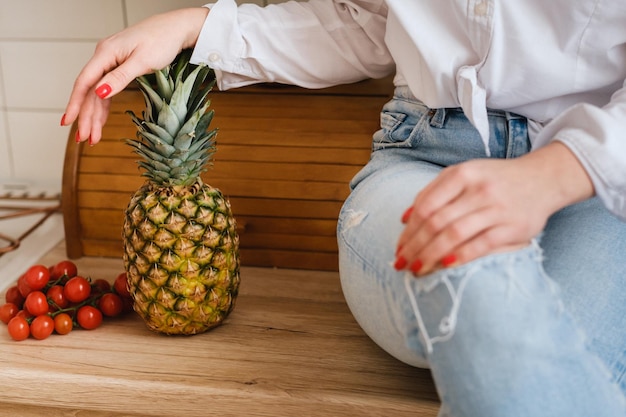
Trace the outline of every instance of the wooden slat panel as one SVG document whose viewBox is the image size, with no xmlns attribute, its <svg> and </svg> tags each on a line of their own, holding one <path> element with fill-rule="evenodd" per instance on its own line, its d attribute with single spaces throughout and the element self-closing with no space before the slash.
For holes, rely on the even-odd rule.
<svg viewBox="0 0 626 417">
<path fill-rule="evenodd" d="M 241 247 L 251 249 L 277 249 L 299 251 L 303 251 L 335 253 L 338 249 L 336 236 L 310 236 L 298 234 L 252 233 L 245 231 L 241 236 Z"/>
<path fill-rule="evenodd" d="M 245 229 L 242 235 L 249 233 L 270 233 L 287 234 L 292 233 L 300 235 L 306 235 L 329 236 L 334 237 L 336 234 L 336 219 L 317 219 L 313 218 L 309 219 L 287 218 L 266 218 L 258 217 L 238 216 L 237 221 L 242 223 Z"/>
<path fill-rule="evenodd" d="M 247 178 L 261 180 L 275 180 L 288 179 L 292 181 L 305 181 L 338 182 L 347 183 L 361 167 L 348 165 L 306 164 L 306 165 L 291 163 L 235 161 L 231 161 L 227 163 L 222 163 L 217 167 L 209 168 L 204 177 L 209 179 L 214 178 Z M 80 173 L 107 174 L 130 176 L 140 176 L 143 171 L 138 169 L 138 165 L 132 160 L 124 158 L 84 156 L 80 171 Z"/>
<path fill-rule="evenodd" d="M 84 237 L 82 242 L 83 244 L 83 250 L 84 256 L 103 257 L 108 257 L 123 258 L 123 243 L 120 234 L 120 238 L 116 240 L 96 239 L 95 240 L 88 237 Z"/>
<path fill-rule="evenodd" d="M 256 130 L 254 126 L 248 127 L 242 122 L 225 131 L 221 126 L 216 137 L 218 152 L 222 144 L 230 144 L 250 146 L 279 146 L 325 148 L 346 148 L 369 149 L 371 142 L 371 135 L 378 128 L 374 124 L 368 134 L 349 132 L 338 133 L 333 131 L 318 133 L 304 131 L 299 131 L 295 133 L 284 134 L 271 130 Z M 124 139 L 135 138 L 136 130 L 127 122 L 119 126 L 106 125 L 103 131 L 102 143 L 112 142 L 118 144 L 124 144 Z M 131 148 L 127 147 L 127 155 L 131 155 Z M 121 154 L 120 149 L 116 149 L 116 154 Z M 330 123 L 325 121 L 321 123 Z"/>
<path fill-rule="evenodd" d="M 347 183 L 300 182 L 292 181 L 276 181 L 222 178 L 222 179 L 211 179 L 211 185 L 223 191 L 227 197 L 235 196 L 275 198 L 282 199 L 299 199 L 343 201 L 349 193 Z M 136 177 L 113 175 L 83 174 L 80 179 L 78 186 L 78 191 L 101 191 L 106 192 L 114 190 L 132 193 L 138 189 L 144 181 L 141 177 Z"/>
<path fill-rule="evenodd" d="M 336 201 L 269 199 L 245 197 L 231 197 L 230 200 L 235 217 L 242 215 L 268 217 L 284 217 L 330 219 L 336 219 L 343 203 Z M 83 209 L 91 209 L 116 210 L 121 211 L 125 209 L 131 197 L 131 193 L 125 192 L 112 191 L 105 193 L 98 191 L 84 191 L 79 194 L 79 206 Z"/>
<path fill-rule="evenodd" d="M 344 201 L 295 200 L 250 198 L 246 197 L 231 197 L 230 199 L 234 215 L 237 216 L 249 216 L 291 218 L 328 219 L 336 221 Z"/>
<path fill-rule="evenodd" d="M 277 218 L 244 216 L 238 216 L 236 220 L 243 228 L 242 235 L 249 233 L 290 234 L 321 236 L 335 236 L 336 230 L 336 220 L 332 219 Z M 83 209 L 81 213 L 81 229 L 83 236 L 90 238 L 115 239 L 122 234 L 123 212 L 116 210 L 101 210 Z"/>
<path fill-rule="evenodd" d="M 221 116 L 219 120 L 215 119 L 216 126 L 222 131 L 227 132 L 232 128 L 242 129 L 242 125 L 248 127 L 252 131 L 259 131 L 270 130 L 280 134 L 287 135 L 302 132 L 317 133 L 324 134 L 330 131 L 340 134 L 343 133 L 358 133 L 366 135 L 373 133 L 372 123 L 364 123 L 360 120 L 353 120 L 344 118 L 321 120 L 316 118 L 308 119 L 293 119 L 278 117 L 269 118 L 249 117 L 243 122 L 240 117 L 229 117 Z"/>
<path fill-rule="evenodd" d="M 326 236 L 283 234 L 262 233 L 243 233 L 240 238 L 240 248 L 251 250 L 282 250 L 304 252 L 335 253 L 337 250 L 337 241 L 335 236 Z M 122 243 L 121 230 L 121 226 L 116 234 L 112 229 L 104 236 L 87 236 L 97 241 L 106 241 L 121 248 Z"/>
<path fill-rule="evenodd" d="M 328 148 L 316 147 L 264 146 L 252 147 L 244 145 L 234 145 L 221 143 L 214 157 L 215 161 L 248 161 L 281 162 L 362 165 L 368 161 L 370 154 L 370 148 L 354 149 L 350 148 L 341 150 Z M 85 156 L 102 157 L 117 157 L 137 159 L 136 155 L 132 153 L 131 148 L 123 142 L 117 141 L 107 141 L 83 151 Z"/>
<path fill-rule="evenodd" d="M 253 125 L 252 121 L 267 120 L 278 120 L 280 127 L 298 125 L 294 122 L 306 121 L 303 126 L 315 126 L 315 122 L 326 121 L 338 122 L 345 121 L 354 121 L 351 125 L 356 126 L 360 130 L 369 123 L 363 123 L 363 115 L 365 111 L 377 115 L 381 106 L 380 100 L 376 98 L 360 97 L 334 97 L 331 103 L 326 96 L 317 97 L 299 102 L 292 96 L 275 96 L 270 99 L 256 94 L 242 94 L 240 95 L 222 95 L 213 99 L 211 107 L 215 112 L 213 123 L 219 126 L 241 123 L 248 125 Z M 132 117 L 124 111 L 111 113 L 108 123 L 112 125 L 126 125 L 130 123 Z M 127 110 L 132 110 L 136 115 L 141 116 L 142 106 L 133 103 Z M 377 117 L 369 121 L 376 125 Z M 323 125 L 317 126 L 314 130 L 320 129 Z"/>
<path fill-rule="evenodd" d="M 252 265 L 268 267 L 276 267 L 300 269 L 308 269 L 330 271 L 336 271 L 338 268 L 338 255 L 335 253 L 318 253 L 289 251 L 267 250 L 255 250 L 241 249 L 241 256 L 242 262 L 248 265 Z"/>
<path fill-rule="evenodd" d="M 301 251 L 295 251 L 268 249 L 250 249 L 242 248 L 240 251 L 242 264 L 266 267 L 276 267 L 298 269 L 311 269 L 329 271 L 337 271 L 338 257 L 336 253 Z M 83 243 L 85 256 L 104 257 L 122 257 L 123 253 L 122 245 L 121 241 L 99 240 L 85 239 Z"/>
</svg>

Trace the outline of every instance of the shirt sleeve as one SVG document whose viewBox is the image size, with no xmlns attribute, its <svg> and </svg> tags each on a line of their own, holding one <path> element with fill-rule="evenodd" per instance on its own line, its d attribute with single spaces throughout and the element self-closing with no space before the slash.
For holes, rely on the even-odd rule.
<svg viewBox="0 0 626 417">
<path fill-rule="evenodd" d="M 626 81 L 621 88 L 614 93 L 609 103 L 602 107 L 586 104 L 578 104 L 570 108 L 546 125 L 538 134 L 534 146 L 540 146 L 553 140 L 557 140 L 565 144 L 577 157 L 585 168 L 593 183 L 596 194 L 610 211 L 622 220 L 626 219 Z"/>
<path fill-rule="evenodd" d="M 327 1 L 323 0 L 311 0 L 307 2 L 297 2 L 293 1 L 262 7 L 249 3 L 238 6 L 234 0 L 221 0 L 205 6 L 211 9 L 196 43 L 191 60 L 195 64 L 203 63 L 212 67 L 216 73 L 219 88 L 224 90 L 260 82 L 275 82 L 296 85 L 308 88 L 321 88 L 358 81 L 368 78 L 381 78 L 392 73 L 395 66 L 384 41 L 387 9 L 384 0 Z"/>
</svg>

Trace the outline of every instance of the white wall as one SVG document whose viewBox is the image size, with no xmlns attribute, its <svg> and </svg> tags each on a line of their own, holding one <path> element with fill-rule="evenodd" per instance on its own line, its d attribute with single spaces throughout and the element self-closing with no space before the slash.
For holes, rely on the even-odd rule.
<svg viewBox="0 0 626 417">
<path fill-rule="evenodd" d="M 62 166 L 69 128 L 58 126 L 75 77 L 91 55 L 98 40 L 150 15 L 176 8 L 204 5 L 208 0 L 0 0 L 0 188 L 21 184 L 47 189 L 52 193 L 59 193 L 61 189 Z M 280 2 L 280 0 L 241 0 L 240 2 L 263 4 Z"/>
</svg>

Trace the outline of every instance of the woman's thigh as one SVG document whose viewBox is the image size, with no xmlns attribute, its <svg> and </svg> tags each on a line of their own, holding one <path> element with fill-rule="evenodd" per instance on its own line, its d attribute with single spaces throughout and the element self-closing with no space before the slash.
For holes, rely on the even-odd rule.
<svg viewBox="0 0 626 417">
<path fill-rule="evenodd" d="M 369 174 L 357 187 L 344 204 L 338 221 L 338 233 L 341 281 L 345 298 L 356 320 L 368 335 L 381 347 L 393 356 L 415 366 L 426 367 L 427 363 L 418 334 L 411 330 L 413 319 L 407 320 L 412 314 L 402 279 L 403 274 L 393 268 L 396 243 L 402 229 L 401 216 L 421 188 L 436 176 L 440 169 L 432 165 L 412 162 L 399 162 L 388 165 L 381 162 L 386 167 Z M 379 165 L 377 160 L 369 165 Z"/>
<path fill-rule="evenodd" d="M 626 223 L 611 215 L 603 206 L 600 200 L 596 198 L 565 208 L 550 218 L 540 241 L 544 252 L 544 267 L 549 276 L 559 285 L 562 299 L 566 308 L 574 318 L 585 335 L 590 349 L 600 357 L 610 370 L 615 380 L 620 384 L 622 391 L 626 393 Z"/>
</svg>

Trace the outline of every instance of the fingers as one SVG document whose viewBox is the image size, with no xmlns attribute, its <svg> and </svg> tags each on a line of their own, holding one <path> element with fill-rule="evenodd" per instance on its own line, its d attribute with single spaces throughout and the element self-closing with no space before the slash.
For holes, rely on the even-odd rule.
<svg viewBox="0 0 626 417">
<path fill-rule="evenodd" d="M 136 76 L 141 75 L 141 71 L 137 67 L 132 61 L 124 61 L 121 65 L 117 66 L 117 60 L 123 61 L 127 58 L 107 52 L 109 48 L 97 47 L 96 53 L 79 74 L 74 84 L 64 116 L 63 124 L 68 125 L 74 122 L 80 113 L 97 107 L 90 101 L 96 98 L 102 99 L 109 99 L 124 89 Z"/>
<path fill-rule="evenodd" d="M 110 104 L 110 99 L 102 99 L 97 96 L 93 90 L 85 98 L 78 117 L 78 127 L 75 138 L 77 143 L 87 141 L 91 145 L 95 145 L 101 140 L 102 132 L 102 128 L 106 122 L 108 115 Z"/>
</svg>

